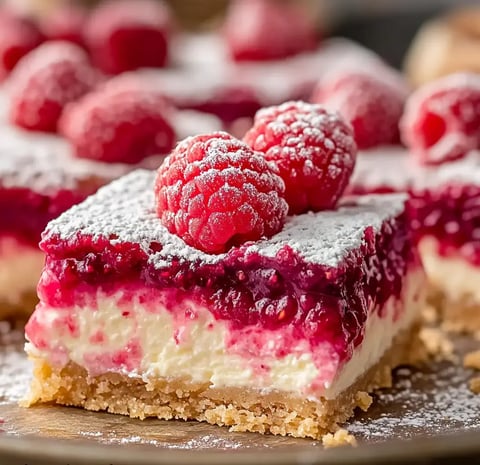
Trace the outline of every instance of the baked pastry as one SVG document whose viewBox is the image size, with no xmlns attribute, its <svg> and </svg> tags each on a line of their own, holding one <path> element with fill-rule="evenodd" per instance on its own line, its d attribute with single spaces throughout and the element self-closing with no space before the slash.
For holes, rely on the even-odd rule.
<svg viewBox="0 0 480 465">
<path fill-rule="evenodd" d="M 431 289 L 431 296 L 440 312 L 442 317 L 452 329 L 471 331 L 480 330 L 480 294 L 479 290 L 480 274 L 478 267 L 480 260 L 480 244 L 478 234 L 480 215 L 478 208 L 480 165 L 480 158 L 477 152 L 471 152 L 468 156 L 457 161 L 437 166 L 426 166 L 417 164 L 403 147 L 386 147 L 359 154 L 356 168 L 349 189 L 350 193 L 361 194 L 396 192 L 409 192 L 411 196 L 412 228 L 428 278 Z"/>
<path fill-rule="evenodd" d="M 49 224 L 40 246 L 48 256 L 39 289 L 41 301 L 26 328 L 28 353 L 35 364 L 35 377 L 27 403 L 50 402 L 141 417 L 193 419 L 231 426 L 236 430 L 318 438 L 351 416 L 355 407 L 369 407 L 368 391 L 391 384 L 391 368 L 410 361 L 418 347 L 414 343 L 418 316 L 423 304 L 424 275 L 409 234 L 404 195 L 366 197 L 345 203 L 337 210 L 289 217 L 283 230 L 270 238 L 236 247 L 223 254 L 209 254 L 192 248 L 162 226 L 154 211 L 154 172 L 136 171 L 114 182 Z"/>
<path fill-rule="evenodd" d="M 480 37 L 480 29 L 479 25 L 480 11 L 479 7 L 471 7 L 457 9 L 445 16 L 428 22 L 423 25 L 412 42 L 405 61 L 405 71 L 411 83 L 417 87 L 428 82 L 449 74 L 463 71 L 480 72 L 480 55 L 479 51 Z"/>
</svg>

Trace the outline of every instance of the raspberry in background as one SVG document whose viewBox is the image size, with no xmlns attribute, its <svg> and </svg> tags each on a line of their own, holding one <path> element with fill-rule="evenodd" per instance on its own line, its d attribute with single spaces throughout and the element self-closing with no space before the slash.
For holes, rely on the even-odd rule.
<svg viewBox="0 0 480 465">
<path fill-rule="evenodd" d="M 0 81 L 5 79 L 13 69 L 21 58 L 41 44 L 45 38 L 32 20 L 18 16 L 6 10 L 0 12 Z"/>
<path fill-rule="evenodd" d="M 319 83 L 313 93 L 311 101 L 322 104 L 331 110 L 339 112 L 353 127 L 356 142 L 359 149 L 367 149 L 381 145 L 396 144 L 400 143 L 399 123 L 408 93 L 408 87 L 404 83 L 390 75 L 389 70 L 383 70 L 380 66 L 371 65 L 378 72 L 366 72 L 348 69 L 341 70 L 328 76 Z"/>
<path fill-rule="evenodd" d="M 102 3 L 92 12 L 85 27 L 85 41 L 91 53 L 94 63 L 107 74 L 118 74 L 125 71 L 148 67 L 162 67 L 166 65 L 168 58 L 168 45 L 171 22 L 170 13 L 166 5 L 159 1 L 149 0 L 110 0 Z"/>
<path fill-rule="evenodd" d="M 357 150 L 351 126 L 335 113 L 330 112 L 322 106 L 303 102 L 288 102 L 281 105 L 263 109 L 257 112 L 253 126 L 244 137 L 244 141 L 256 151 L 262 152 L 267 160 L 275 165 L 286 186 L 285 197 L 289 206 L 289 214 L 300 214 L 310 210 L 315 211 L 334 208 L 345 189 L 352 173 L 355 163 Z"/>
<path fill-rule="evenodd" d="M 401 121 L 401 133 L 403 142 L 420 163 L 427 164 L 436 164 L 461 158 L 471 151 L 480 148 L 480 76 L 476 74 L 464 73 L 459 73 L 436 80 L 422 87 L 412 94 L 408 100 L 405 111 Z"/>
<path fill-rule="evenodd" d="M 48 40 L 62 40 L 74 43 L 83 47 L 85 47 L 83 35 L 83 31 L 87 18 L 87 11 L 78 5 L 68 3 L 55 8 L 39 20 L 40 29 Z"/>
<path fill-rule="evenodd" d="M 100 80 L 99 73 L 91 66 L 88 56 L 84 50 L 78 46 L 68 42 L 60 41 L 53 41 L 44 43 L 24 57 L 19 63 L 13 72 L 10 79 L 10 101 L 9 116 L 12 123 L 26 129 L 50 132 L 56 132 L 58 121 L 66 104 L 74 101 L 90 91 Z"/>
<path fill-rule="evenodd" d="M 135 77 L 121 76 L 108 82 L 97 90 L 86 95 L 80 100 L 67 106 L 59 124 L 61 133 L 69 140 L 73 147 L 76 156 L 106 162 L 117 162 L 135 164 L 152 155 L 164 155 L 170 152 L 174 145 L 176 138 L 175 132 L 170 122 L 171 109 L 163 95 L 147 81 Z"/>
<path fill-rule="evenodd" d="M 157 213 L 165 227 L 172 233 L 178 235 L 189 245 L 208 253 L 223 253 L 233 246 L 238 246 L 248 241 L 254 241 L 271 236 L 281 230 L 284 224 L 288 207 L 283 197 L 284 184 L 280 177 L 275 174 L 262 155 L 253 151 L 250 147 L 226 133 L 219 132 L 187 138 L 181 142 L 159 168 L 155 185 L 155 192 Z"/>
<path fill-rule="evenodd" d="M 267 60 L 280 59 L 285 57 L 314 49 L 317 43 L 317 36 L 314 22 L 302 7 L 292 2 L 287 4 L 276 0 L 234 0 L 230 6 L 223 28 L 223 32 L 232 57 L 237 61 L 252 60 Z"/>
</svg>

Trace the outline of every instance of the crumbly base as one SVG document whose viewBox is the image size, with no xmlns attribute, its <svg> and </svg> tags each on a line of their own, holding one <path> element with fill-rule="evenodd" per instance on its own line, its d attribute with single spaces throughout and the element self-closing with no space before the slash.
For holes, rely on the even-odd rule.
<svg viewBox="0 0 480 465">
<path fill-rule="evenodd" d="M 38 301 L 38 298 L 35 289 L 24 293 L 17 299 L 13 302 L 5 300 L 0 299 L 0 320 L 26 320 L 30 316 L 34 309 Z"/>
<path fill-rule="evenodd" d="M 34 378 L 29 396 L 23 404 L 30 406 L 39 403 L 50 403 L 80 407 L 95 411 L 105 411 L 137 418 L 156 417 L 164 419 L 198 420 L 221 426 L 230 426 L 233 431 L 267 433 L 319 439 L 325 434 L 336 430 L 338 426 L 352 416 L 356 407 L 367 410 L 373 401 L 369 393 L 378 388 L 390 387 L 392 383 L 392 369 L 399 365 L 415 363 L 423 354 L 418 336 L 418 326 L 402 332 L 396 337 L 392 346 L 384 355 L 380 361 L 335 399 L 310 400 L 296 393 L 286 392 L 266 392 L 262 390 L 236 387 L 214 388 L 208 384 L 196 383 L 183 379 L 152 379 L 146 384 L 142 379 L 116 373 L 109 373 L 95 377 L 88 376 L 86 370 L 72 362 L 62 368 L 53 368 L 45 359 L 35 358 Z"/>
</svg>

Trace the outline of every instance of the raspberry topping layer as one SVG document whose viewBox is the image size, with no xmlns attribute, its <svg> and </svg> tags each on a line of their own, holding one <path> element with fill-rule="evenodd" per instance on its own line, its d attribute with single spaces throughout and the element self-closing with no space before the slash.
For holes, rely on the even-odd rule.
<svg viewBox="0 0 480 465">
<path fill-rule="evenodd" d="M 362 339 L 370 302 L 381 306 L 390 296 L 400 296 L 403 278 L 416 259 L 407 230 L 403 195 L 362 198 L 337 210 L 288 218 L 283 230 L 271 238 L 233 248 L 226 253 L 213 255 L 191 248 L 161 225 L 155 213 L 153 188 L 155 174 L 139 170 L 114 182 L 49 224 L 40 246 L 48 254 L 46 266 L 39 289 L 42 300 L 47 306 L 64 308 L 90 298 L 99 287 L 108 294 L 124 289 L 128 300 L 128 289 L 158 289 L 171 294 L 171 309 L 181 299 L 188 299 L 208 307 L 217 319 L 226 320 L 235 328 L 261 324 L 269 329 L 289 324 L 300 338 L 306 338 L 314 345 L 328 339 L 340 354 L 347 356 Z"/>
<path fill-rule="evenodd" d="M 473 152 L 464 158 L 453 162 L 436 166 L 422 166 L 414 164 L 403 148 L 388 149 L 363 154 L 359 159 L 348 193 L 359 194 L 408 192 L 411 197 L 412 229 L 416 242 L 429 235 L 437 239 L 440 254 L 446 256 L 459 254 L 466 260 L 476 266 L 480 265 L 480 211 L 479 207 L 480 187 L 480 157 L 478 152 Z"/>
<path fill-rule="evenodd" d="M 328 112 L 323 106 L 301 102 L 288 102 L 279 106 L 263 109 L 256 113 L 254 125 L 243 138 L 254 150 L 262 152 L 267 160 L 275 164 L 286 187 L 285 194 L 290 214 L 300 214 L 309 210 L 316 211 L 333 208 L 344 191 L 354 167 L 357 151 L 351 128 L 338 114 Z"/>
<path fill-rule="evenodd" d="M 445 77 L 424 86 L 409 97 L 401 123 L 402 140 L 422 164 L 436 164 L 457 159 L 464 156 L 470 151 L 480 148 L 480 133 L 479 129 L 480 121 L 480 77 L 475 74 L 462 73 Z"/>
<path fill-rule="evenodd" d="M 188 244 L 210 253 L 224 252 L 233 246 L 271 236 L 282 228 L 288 208 L 283 198 L 284 184 L 265 161 L 261 154 L 255 152 L 245 144 L 226 133 L 222 132 L 197 136 L 182 141 L 166 159 L 159 169 L 155 186 L 157 213 L 169 231 L 180 236 Z"/>
</svg>

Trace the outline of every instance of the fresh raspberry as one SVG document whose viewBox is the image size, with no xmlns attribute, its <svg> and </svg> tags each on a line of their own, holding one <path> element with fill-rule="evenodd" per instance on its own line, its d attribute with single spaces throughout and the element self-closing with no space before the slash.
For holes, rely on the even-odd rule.
<svg viewBox="0 0 480 465">
<path fill-rule="evenodd" d="M 74 43 L 80 46 L 84 47 L 83 31 L 87 18 L 87 14 L 86 10 L 77 5 L 67 4 L 56 8 L 49 14 L 44 17 L 40 20 L 40 29 L 48 40 L 62 40 Z"/>
<path fill-rule="evenodd" d="M 176 135 L 169 121 L 170 109 L 164 97 L 146 81 L 142 87 L 142 81 L 122 76 L 109 82 L 102 88 L 88 94 L 83 98 L 67 107 L 59 123 L 60 131 L 71 143 L 78 157 L 100 160 L 106 162 L 138 163 L 146 157 L 152 155 L 168 154 L 174 146 Z"/>
<path fill-rule="evenodd" d="M 103 3 L 93 11 L 85 27 L 85 40 L 91 52 L 94 63 L 106 73 L 113 74 L 144 67 L 164 67 L 168 57 L 168 39 L 171 19 L 169 10 L 164 4 L 151 0 L 111 0 Z"/>
<path fill-rule="evenodd" d="M 407 102 L 406 109 L 401 121 L 401 134 L 403 142 L 410 148 L 412 153 L 423 164 L 436 164 L 457 159 L 466 155 L 469 151 L 480 148 L 480 78 L 477 74 L 460 73 L 445 77 L 426 85 L 411 95 Z"/>
<path fill-rule="evenodd" d="M 300 214 L 310 210 L 316 211 L 333 208 L 345 189 L 353 170 L 357 151 L 351 127 L 337 114 L 328 112 L 323 106 L 300 102 L 288 102 L 281 105 L 260 110 L 255 117 L 254 125 L 244 137 L 244 141 L 255 150 L 263 152 L 267 160 L 273 162 L 277 167 L 286 187 L 285 196 L 289 206 L 289 214 Z"/>
<path fill-rule="evenodd" d="M 284 183 L 272 170 L 261 154 L 255 153 L 250 147 L 226 133 L 218 132 L 213 134 L 190 137 L 181 142 L 159 168 L 155 186 L 156 206 L 158 215 L 167 229 L 182 238 L 187 244 L 209 253 L 223 253 L 231 247 L 240 245 L 247 241 L 255 241 L 263 237 L 269 237 L 281 230 L 284 223 L 288 207 L 283 197 Z"/>
<path fill-rule="evenodd" d="M 11 88 L 10 119 L 12 123 L 27 129 L 51 132 L 56 131 L 59 118 L 66 104 L 79 98 L 90 90 L 98 83 L 99 75 L 91 66 L 87 55 L 83 49 L 69 42 L 57 41 L 51 41 L 43 44 L 23 58 L 13 72 L 11 79 Z"/>
<path fill-rule="evenodd" d="M 44 38 L 36 25 L 31 20 L 25 19 L 3 11 L 0 15 L 0 80 L 5 79 L 13 69 L 21 58 L 38 46 L 43 42 Z"/>
<path fill-rule="evenodd" d="M 314 22 L 309 19 L 306 12 L 299 6 L 292 3 L 288 4 L 274 0 L 235 0 L 230 7 L 224 26 L 224 33 L 232 56 L 236 61 L 249 60 L 266 60 L 279 59 L 306 51 L 314 49 L 317 42 Z"/>
<path fill-rule="evenodd" d="M 331 110 L 338 111 L 353 127 L 356 142 L 359 149 L 365 149 L 384 144 L 394 144 L 399 143 L 399 123 L 407 96 L 407 86 L 390 78 L 379 68 L 378 73 L 374 74 L 359 71 L 345 70 L 332 74 L 330 78 L 321 81 L 315 90 L 311 100 L 316 103 L 321 103 Z"/>
</svg>

